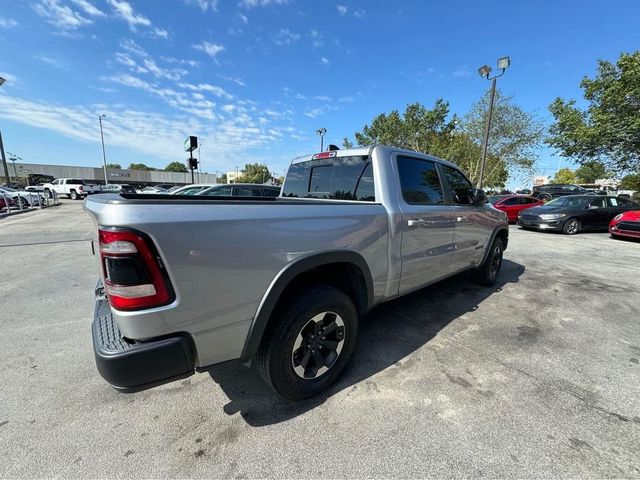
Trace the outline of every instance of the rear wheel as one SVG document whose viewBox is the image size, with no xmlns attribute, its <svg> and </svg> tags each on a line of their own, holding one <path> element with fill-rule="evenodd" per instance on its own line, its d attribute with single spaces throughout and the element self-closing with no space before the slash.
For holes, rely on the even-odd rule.
<svg viewBox="0 0 640 480">
<path fill-rule="evenodd" d="M 75 190 L 71 190 L 70 193 L 70 198 L 73 200 L 77 200 L 79 197 L 76 191 Z"/>
<path fill-rule="evenodd" d="M 29 208 L 30 204 L 29 203 L 25 198 L 21 197 L 17 197 L 16 199 L 16 203 L 23 208 Z"/>
<path fill-rule="evenodd" d="M 578 233 L 580 229 L 580 223 L 578 219 L 576 218 L 570 218 L 564 223 L 563 228 L 562 230 L 564 234 L 571 235 Z"/>
<path fill-rule="evenodd" d="M 309 288 L 275 313 L 277 322 L 264 339 L 256 357 L 256 364 L 265 381 L 280 395 L 291 400 L 299 400 L 313 396 L 329 387 L 338 377 L 348 362 L 354 349 L 358 330 L 358 318 L 356 309 L 350 298 L 341 290 L 325 285 L 316 285 Z"/>
<path fill-rule="evenodd" d="M 486 286 L 490 286 L 494 284 L 496 280 L 502 265 L 504 247 L 501 238 L 496 237 L 491 247 L 489 254 L 483 264 L 472 272 L 472 277 L 475 282 Z"/>
</svg>

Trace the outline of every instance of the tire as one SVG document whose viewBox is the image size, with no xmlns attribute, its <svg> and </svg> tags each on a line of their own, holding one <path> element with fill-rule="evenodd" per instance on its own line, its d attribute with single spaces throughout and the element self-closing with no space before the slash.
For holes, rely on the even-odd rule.
<svg viewBox="0 0 640 480">
<path fill-rule="evenodd" d="M 577 234 L 580 230 L 580 223 L 578 219 L 574 217 L 572 217 L 565 221 L 565 222 L 562 228 L 562 231 L 564 234 L 571 235 Z"/>
<path fill-rule="evenodd" d="M 548 194 L 541 194 L 539 197 L 540 200 L 545 203 L 550 202 L 548 201 L 552 200 L 552 196 Z"/>
<path fill-rule="evenodd" d="M 45 189 L 44 192 L 45 196 L 49 199 L 51 199 L 53 198 L 53 194 L 50 189 Z"/>
<path fill-rule="evenodd" d="M 499 237 L 496 237 L 492 245 L 489 253 L 482 265 L 472 271 L 472 277 L 475 282 L 481 285 L 490 286 L 495 283 L 501 268 L 502 264 L 504 247 L 502 241 Z"/>
<path fill-rule="evenodd" d="M 76 199 L 80 198 L 76 191 L 75 190 L 71 190 L 70 193 L 70 198 L 73 200 L 78 200 Z"/>
<path fill-rule="evenodd" d="M 23 206 L 21 207 L 24 208 L 29 208 L 30 206 L 29 202 L 24 198 L 20 196 L 19 195 L 16 199 L 16 204 Z"/>
<path fill-rule="evenodd" d="M 358 317 L 356 309 L 350 298 L 339 289 L 325 285 L 315 285 L 306 288 L 302 293 L 294 297 L 275 312 L 277 322 L 266 332 L 255 359 L 257 367 L 265 381 L 281 396 L 290 400 L 299 400 L 313 396 L 328 388 L 338 377 L 349 361 L 355 347 L 358 330 Z"/>
</svg>

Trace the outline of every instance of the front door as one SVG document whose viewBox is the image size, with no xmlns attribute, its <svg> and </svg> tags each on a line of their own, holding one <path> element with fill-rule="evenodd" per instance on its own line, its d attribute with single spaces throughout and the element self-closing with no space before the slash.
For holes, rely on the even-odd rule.
<svg viewBox="0 0 640 480">
<path fill-rule="evenodd" d="M 398 155 L 396 159 L 399 175 L 400 187 L 399 202 L 402 213 L 402 236 L 401 245 L 402 271 L 399 289 L 400 293 L 420 287 L 451 273 L 451 260 L 455 253 L 453 241 L 455 221 L 453 208 L 445 203 L 442 186 L 435 163 L 429 160 L 402 155 Z"/>
<path fill-rule="evenodd" d="M 610 209 L 608 208 L 607 199 L 604 197 L 596 197 L 592 200 L 591 200 L 586 208 L 588 210 L 582 215 L 581 226 L 586 229 L 606 229 L 608 226 L 610 218 Z"/>
<path fill-rule="evenodd" d="M 488 214 L 484 205 L 480 206 L 473 204 L 473 186 L 465 176 L 458 169 L 445 165 L 440 165 L 443 174 L 446 193 L 453 205 L 456 223 L 455 230 L 455 244 L 456 252 L 454 264 L 458 270 L 472 266 L 478 266 L 481 262 L 485 252 L 488 247 L 487 243 L 491 236 L 492 225 L 493 221 Z"/>
</svg>

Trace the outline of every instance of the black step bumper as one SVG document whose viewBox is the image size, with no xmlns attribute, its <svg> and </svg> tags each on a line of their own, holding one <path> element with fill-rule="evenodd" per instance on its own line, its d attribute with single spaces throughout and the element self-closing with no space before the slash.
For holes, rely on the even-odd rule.
<svg viewBox="0 0 640 480">
<path fill-rule="evenodd" d="M 123 338 L 113 317 L 107 300 L 99 297 L 96 301 L 92 330 L 93 344 L 97 368 L 101 376 L 117 390 L 128 393 L 147 389 L 189 376 L 195 372 L 195 361 L 191 339 L 185 335 L 177 335 L 151 339 L 147 341 L 132 341 Z"/>
</svg>

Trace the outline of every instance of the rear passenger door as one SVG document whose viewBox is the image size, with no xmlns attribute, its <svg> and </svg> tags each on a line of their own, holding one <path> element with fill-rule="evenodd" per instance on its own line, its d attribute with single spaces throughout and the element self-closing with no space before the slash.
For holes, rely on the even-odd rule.
<svg viewBox="0 0 640 480">
<path fill-rule="evenodd" d="M 233 196 L 249 197 L 256 196 L 261 196 L 261 192 L 259 187 L 243 186 L 233 187 Z"/>
<path fill-rule="evenodd" d="M 456 255 L 453 263 L 458 270 L 471 266 L 480 264 L 492 232 L 492 221 L 488 216 L 484 205 L 480 206 L 473 205 L 473 187 L 469 180 L 456 168 L 441 164 L 440 167 L 444 177 L 445 193 L 448 201 L 452 204 L 455 214 L 455 243 Z"/>
<path fill-rule="evenodd" d="M 445 203 L 442 185 L 435 162 L 425 159 L 398 154 L 395 159 L 398 171 L 400 188 L 398 192 L 399 205 L 402 213 L 401 240 L 402 271 L 399 290 L 400 293 L 417 288 L 447 275 L 451 270 L 450 263 L 455 252 L 453 243 L 455 222 L 453 208 Z"/>
</svg>

